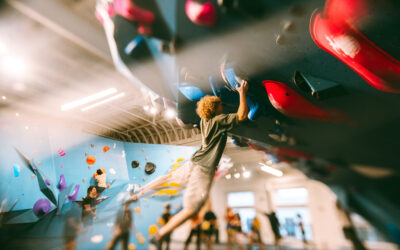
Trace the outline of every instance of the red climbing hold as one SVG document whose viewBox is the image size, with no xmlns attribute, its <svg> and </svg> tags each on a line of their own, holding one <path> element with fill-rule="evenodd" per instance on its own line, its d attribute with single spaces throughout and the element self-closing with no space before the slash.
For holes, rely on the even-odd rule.
<svg viewBox="0 0 400 250">
<path fill-rule="evenodd" d="M 272 105 L 280 112 L 288 116 L 296 118 L 305 119 L 317 120 L 324 121 L 333 121 L 332 115 L 329 113 L 319 108 L 307 100 L 284 83 L 268 80 L 264 80 L 263 84 L 266 89 L 268 93 L 268 97 Z"/>
<path fill-rule="evenodd" d="M 355 22 L 360 20 L 360 15 L 366 8 L 363 0 L 348 0 L 342 1 L 332 0 L 327 2 L 323 13 L 314 13 L 310 22 L 310 30 L 311 36 L 315 43 L 321 48 L 336 57 L 347 65 L 357 73 L 369 84 L 373 87 L 381 91 L 395 93 L 400 93 L 400 62 L 374 44 L 354 26 Z"/>
<path fill-rule="evenodd" d="M 215 8 L 212 4 L 211 2 L 206 2 L 202 4 L 196 1 L 192 0 L 188 0 L 186 3 L 185 8 L 186 14 L 190 20 L 194 23 L 198 25 L 205 26 L 212 26 L 216 23 L 217 19 L 217 13 Z"/>
<path fill-rule="evenodd" d="M 110 147 L 106 146 L 103 148 L 103 152 L 108 152 L 106 151 L 110 150 Z"/>
<path fill-rule="evenodd" d="M 130 0 L 114 0 L 113 5 L 114 3 L 114 9 L 116 13 L 132 21 L 136 21 L 140 23 L 150 23 L 154 22 L 155 17 L 153 13 L 151 11 L 141 8 L 136 5 Z"/>
</svg>

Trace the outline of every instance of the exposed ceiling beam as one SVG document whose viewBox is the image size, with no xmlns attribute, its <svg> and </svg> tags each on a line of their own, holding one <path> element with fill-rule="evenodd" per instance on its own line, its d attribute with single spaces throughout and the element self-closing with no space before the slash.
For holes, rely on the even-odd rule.
<svg viewBox="0 0 400 250">
<path fill-rule="evenodd" d="M 72 11 L 60 1 L 50 0 L 8 0 L 8 3 L 15 8 L 23 13 L 53 30 L 63 36 L 85 48 L 100 57 L 110 62 L 112 61 L 111 56 L 104 32 L 96 28 L 90 23 Z"/>
</svg>

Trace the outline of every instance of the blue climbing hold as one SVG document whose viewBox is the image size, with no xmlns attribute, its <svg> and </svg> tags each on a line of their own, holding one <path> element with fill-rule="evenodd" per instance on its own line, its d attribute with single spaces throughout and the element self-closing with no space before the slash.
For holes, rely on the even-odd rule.
<svg viewBox="0 0 400 250">
<path fill-rule="evenodd" d="M 14 176 L 17 177 L 19 176 L 20 172 L 20 166 L 16 164 L 14 164 L 13 167 Z"/>
<path fill-rule="evenodd" d="M 179 86 L 179 91 L 188 99 L 192 101 L 197 101 L 199 100 L 207 94 L 205 94 L 203 92 L 200 88 L 192 86 L 181 86 L 180 88 Z"/>
</svg>

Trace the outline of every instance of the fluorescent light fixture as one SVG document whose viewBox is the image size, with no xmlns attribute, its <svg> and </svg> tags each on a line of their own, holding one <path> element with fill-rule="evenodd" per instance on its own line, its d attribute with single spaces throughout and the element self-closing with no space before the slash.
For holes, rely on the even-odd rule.
<svg viewBox="0 0 400 250">
<path fill-rule="evenodd" d="M 69 110 L 74 108 L 88 103 L 104 97 L 115 93 L 117 92 L 117 89 L 113 88 L 108 88 L 110 89 L 104 90 L 102 91 L 94 94 L 65 104 L 61 106 L 61 110 L 64 111 Z"/>
<path fill-rule="evenodd" d="M 273 175 L 279 177 L 283 176 L 283 172 L 279 170 L 266 165 L 262 163 L 258 163 L 261 165 L 261 170 L 268 173 Z"/>
<path fill-rule="evenodd" d="M 4 56 L 2 59 L 1 66 L 3 71 L 7 74 L 11 76 L 20 76 L 25 74 L 27 68 L 25 62 L 20 58 L 13 56 Z"/>
<path fill-rule="evenodd" d="M 240 177 L 240 173 L 235 173 L 234 176 L 234 178 L 239 179 Z"/>
<path fill-rule="evenodd" d="M 17 118 L 19 115 L 19 113 L 16 113 Z"/>
<path fill-rule="evenodd" d="M 230 180 L 232 176 L 230 175 L 232 174 L 227 174 L 226 176 L 225 174 L 225 178 L 229 180 L 229 178 Z"/>
<path fill-rule="evenodd" d="M 154 115 L 155 114 L 156 114 L 158 110 L 154 107 L 151 107 L 150 109 L 150 113 Z"/>
<path fill-rule="evenodd" d="M 246 172 L 242 172 L 244 173 L 242 174 L 244 178 L 249 178 L 251 175 L 250 171 L 244 171 Z"/>
<path fill-rule="evenodd" d="M 175 117 L 176 115 L 176 114 L 175 110 L 174 110 L 170 108 L 166 110 L 165 115 L 167 118 L 171 119 Z"/>
<path fill-rule="evenodd" d="M 81 109 L 82 112 L 83 110 L 83 112 L 96 107 L 108 102 L 109 102 L 122 97 L 126 94 L 124 92 L 119 94 L 118 94 L 103 100 L 99 102 L 95 103 L 91 105 Z"/>
</svg>

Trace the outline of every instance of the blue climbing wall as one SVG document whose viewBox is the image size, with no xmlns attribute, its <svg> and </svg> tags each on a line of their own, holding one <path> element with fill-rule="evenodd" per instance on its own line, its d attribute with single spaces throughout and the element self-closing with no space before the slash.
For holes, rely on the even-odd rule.
<svg viewBox="0 0 400 250">
<path fill-rule="evenodd" d="M 109 198 L 98 204 L 98 218 L 93 222 L 93 226 L 85 227 L 77 237 L 78 249 L 103 249 L 113 236 L 115 218 L 123 203 L 129 196 L 129 191 L 133 184 L 138 184 L 142 186 L 161 175 L 165 174 L 186 162 L 196 148 L 192 147 L 127 143 L 112 140 L 67 129 L 52 127 L 39 122 L 23 120 L 16 117 L 2 115 L 0 119 L 0 136 L 3 142 L 0 154 L 0 201 L 9 204 L 18 199 L 17 205 L 11 211 L 19 211 L 23 209 L 31 209 L 37 200 L 46 197 L 40 190 L 36 176 L 29 169 L 24 161 L 16 152 L 15 147 L 29 159 L 33 161 L 44 178 L 50 182 L 49 186 L 58 200 L 59 193 L 57 186 L 61 173 L 65 176 L 67 186 L 79 184 L 80 188 L 76 199 L 81 200 L 86 194 L 87 187 L 94 184 L 93 173 L 99 168 L 105 168 L 107 175 L 107 182 L 113 184 L 100 195 Z M 33 223 L 31 227 L 24 227 L 22 231 L 8 235 L 11 239 L 10 244 L 24 245 L 26 238 L 37 238 L 46 237 L 48 240 L 37 248 L 47 248 L 60 247 L 65 231 L 66 222 L 73 216 L 80 219 L 81 208 L 76 202 L 66 202 L 57 215 L 55 208 L 47 215 Z M 170 203 L 173 213 L 180 209 L 183 191 L 178 188 L 180 192 L 176 195 L 157 195 L 153 197 L 147 197 L 131 204 L 134 222 L 130 239 L 130 244 L 135 244 L 138 250 L 147 248 L 149 236 L 148 229 L 150 225 L 157 224 L 157 220 L 163 210 L 163 204 Z M 156 171 L 148 176 L 144 171 L 147 162 L 151 162 L 157 165 Z M 87 156 L 94 156 L 97 160 L 90 168 L 86 161 Z M 132 168 L 131 163 L 134 159 L 140 163 L 139 168 Z M 138 232 L 145 239 L 144 243 L 139 242 Z M 107 146 L 109 150 L 104 153 L 103 148 Z"/>
</svg>

